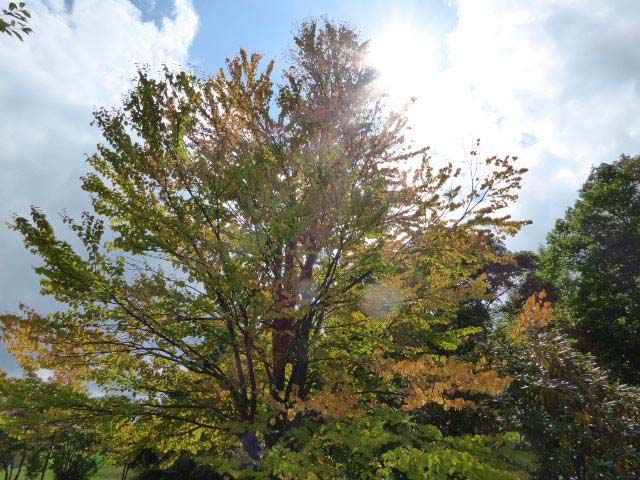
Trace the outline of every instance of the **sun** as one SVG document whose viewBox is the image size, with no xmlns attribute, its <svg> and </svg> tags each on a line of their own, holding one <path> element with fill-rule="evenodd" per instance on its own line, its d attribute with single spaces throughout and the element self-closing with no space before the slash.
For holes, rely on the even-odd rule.
<svg viewBox="0 0 640 480">
<path fill-rule="evenodd" d="M 371 38 L 369 60 L 370 65 L 379 72 L 375 87 L 388 97 L 387 105 L 396 111 L 408 105 L 407 116 L 411 131 L 407 133 L 408 140 L 430 145 L 433 153 L 445 154 L 442 159 L 461 153 L 461 137 L 467 134 L 469 120 L 475 122 L 475 117 L 469 111 L 475 111 L 472 100 L 468 91 L 454 69 L 447 65 L 446 37 L 440 35 L 426 27 L 416 25 L 411 19 L 396 18 L 389 21 Z"/>
<path fill-rule="evenodd" d="M 437 161 L 444 162 L 464 156 L 477 138 L 495 139 L 504 134 L 496 123 L 493 113 L 475 91 L 473 77 L 467 74 L 466 63 L 469 59 L 451 57 L 447 36 L 419 25 L 410 19 L 394 18 L 371 37 L 369 63 L 379 74 L 376 85 L 387 97 L 389 107 L 397 110 L 410 105 L 406 113 L 410 129 L 407 139 L 422 145 L 427 144 L 432 148 L 431 152 Z"/>
<path fill-rule="evenodd" d="M 377 82 L 378 87 L 388 94 L 391 101 L 404 103 L 412 97 L 419 98 L 424 95 L 426 88 L 433 83 L 439 71 L 438 62 L 438 49 L 434 36 L 427 31 L 416 27 L 409 19 L 393 19 L 372 36 L 368 61 L 378 72 L 379 76 Z"/>
</svg>

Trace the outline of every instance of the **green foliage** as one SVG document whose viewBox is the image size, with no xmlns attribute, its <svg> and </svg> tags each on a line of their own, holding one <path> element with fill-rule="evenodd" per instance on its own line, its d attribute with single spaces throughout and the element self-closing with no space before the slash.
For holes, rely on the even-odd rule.
<svg viewBox="0 0 640 480">
<path fill-rule="evenodd" d="M 494 265 L 489 269 L 490 281 L 495 286 L 497 298 L 494 311 L 498 316 L 516 318 L 524 308 L 528 299 L 533 295 L 544 291 L 546 295 L 546 300 L 555 303 L 558 299 L 558 294 L 553 284 L 542 276 L 540 269 L 540 256 L 534 252 L 526 251 L 511 253 L 505 250 L 503 255 L 508 261 Z"/>
<path fill-rule="evenodd" d="M 48 382 L 44 382 L 28 371 L 24 378 L 9 378 L 3 377 L 0 381 L 0 428 L 19 448 L 20 466 L 25 479 L 40 479 L 45 472 L 52 471 L 56 480 L 85 480 L 96 472 L 98 463 L 98 444 L 95 433 L 88 433 L 100 426 L 100 421 L 89 421 L 86 414 L 72 408 L 77 405 L 87 406 L 92 403 L 87 395 L 71 386 L 60 383 L 60 376 L 54 377 Z"/>
<path fill-rule="evenodd" d="M 165 455 L 161 455 L 152 450 L 145 450 L 139 454 L 138 458 L 132 464 L 136 471 L 133 476 L 134 480 L 216 480 L 224 478 L 215 473 L 210 465 L 204 464 L 197 459 L 190 455 L 179 455 L 173 459 L 171 454 Z"/>
<path fill-rule="evenodd" d="M 48 448 L 35 442 L 32 442 L 26 459 L 25 472 L 24 477 L 28 480 L 39 480 L 42 478 L 43 470 L 45 473 L 48 468 L 51 455 L 52 445 Z"/>
<path fill-rule="evenodd" d="M 520 449 L 520 437 L 516 434 L 493 436 L 467 435 L 447 438 L 435 427 L 419 423 L 409 413 L 380 410 L 367 416 L 332 420 L 318 424 L 308 423 L 301 428 L 292 430 L 286 439 L 272 449 L 261 466 L 266 478 L 303 479 L 331 478 L 338 479 L 432 479 L 436 480 L 454 478 L 487 479 L 510 479 L 527 478 L 524 472 L 533 465 L 533 455 Z"/>
<path fill-rule="evenodd" d="M 0 468 L 4 473 L 5 478 L 9 480 L 19 477 L 28 455 L 28 445 L 24 442 L 4 431 L 0 431 Z"/>
<path fill-rule="evenodd" d="M 492 297 L 485 269 L 498 259 L 493 244 L 517 232 L 525 222 L 512 219 L 503 212 L 516 198 L 523 172 L 512 157 L 479 159 L 473 151 L 467 166 L 474 178 L 466 178 L 458 166 L 433 167 L 427 148 L 417 148 L 405 142 L 406 120 L 401 112 L 392 112 L 372 84 L 376 74 L 365 62 L 367 46 L 348 26 L 311 20 L 300 28 L 282 86 L 272 83 L 273 62 L 262 68 L 260 55 L 243 51 L 210 79 L 168 70 L 159 78 L 142 69 L 121 110 L 98 110 L 94 119 L 105 140 L 88 162 L 93 170 L 83 180 L 83 187 L 91 196 L 95 214 L 85 213 L 80 221 L 62 217 L 84 248 L 78 249 L 59 238 L 45 214 L 34 207 L 29 218 L 17 216 L 11 226 L 40 259 L 41 291 L 65 305 L 61 310 L 44 316 L 24 306 L 20 315 L 3 315 L 1 333 L 25 369 L 52 369 L 57 385 L 32 384 L 19 395 L 45 419 L 66 412 L 60 423 L 79 435 L 89 427 L 98 430 L 112 462 L 130 464 L 143 449 L 152 447 L 174 459 L 206 454 L 221 474 L 247 478 L 268 475 L 301 479 L 301 468 L 322 478 L 411 478 L 455 475 L 473 478 L 522 478 L 531 456 L 520 452 L 518 435 L 444 436 L 423 412 L 431 408 L 446 413 L 477 408 L 480 398 L 499 395 L 509 383 L 485 362 L 467 363 L 455 353 L 481 330 L 469 310 Z M 352 463 L 341 435 L 363 442 L 376 431 L 382 433 L 381 444 L 359 443 L 361 451 Z M 80 391 L 90 381 L 100 386 L 106 395 L 92 399 Z M 406 445 L 398 431 L 402 429 L 415 434 Z M 66 455 L 56 466 L 76 462 L 76 456 Z M 322 475 L 305 457 L 313 459 L 327 471 Z"/>
<path fill-rule="evenodd" d="M 616 162 L 595 167 L 580 191 L 579 198 L 548 236 L 548 245 L 542 252 L 541 261 L 543 277 L 555 286 L 560 298 L 558 309 L 563 325 L 568 328 L 582 350 L 593 353 L 622 381 L 640 383 L 640 158 L 623 156 Z"/>
<path fill-rule="evenodd" d="M 640 392 L 637 388 L 621 385 L 609 379 L 605 371 L 598 366 L 591 355 L 581 353 L 572 346 L 572 340 L 548 327 L 541 329 L 530 328 L 526 331 L 520 330 L 519 336 L 510 342 L 507 338 L 498 339 L 496 354 L 514 380 L 503 396 L 489 403 L 490 408 L 498 410 L 507 420 L 503 428 L 519 430 L 541 460 L 535 478 L 546 479 L 635 479 L 640 467 Z"/>
<path fill-rule="evenodd" d="M 98 470 L 98 458 L 94 455 L 92 450 L 95 442 L 91 435 L 77 429 L 67 429 L 63 434 L 56 439 L 56 447 L 53 452 L 51 468 L 54 474 L 54 480 L 87 480 L 93 476 Z"/>
<path fill-rule="evenodd" d="M 0 16 L 0 33 L 4 33 L 10 36 L 14 36 L 23 42 L 23 35 L 29 35 L 33 30 L 27 26 L 31 15 L 29 11 L 25 9 L 25 2 L 10 2 L 7 8 L 2 9 L 2 16 Z"/>
</svg>

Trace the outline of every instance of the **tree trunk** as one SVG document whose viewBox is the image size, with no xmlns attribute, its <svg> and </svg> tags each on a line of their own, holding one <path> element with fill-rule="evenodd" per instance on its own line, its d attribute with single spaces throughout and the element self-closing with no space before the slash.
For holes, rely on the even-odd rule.
<svg viewBox="0 0 640 480">
<path fill-rule="evenodd" d="M 12 451 L 10 460 L 8 463 L 6 472 L 8 472 L 8 480 L 11 480 L 14 468 L 14 455 Z M 7 478 L 7 476 L 5 473 L 5 478 Z"/>
<path fill-rule="evenodd" d="M 306 393 L 305 389 L 307 377 L 309 354 L 308 350 L 310 346 L 308 346 L 310 330 L 307 325 L 304 325 L 299 333 L 299 336 L 296 347 L 297 353 L 296 363 L 294 367 L 293 376 L 293 383 L 298 386 L 298 396 L 304 400 Z"/>
<path fill-rule="evenodd" d="M 262 450 L 262 446 L 256 432 L 251 432 L 246 434 L 241 438 L 241 442 L 243 446 L 243 449 L 248 455 L 254 463 L 258 462 L 261 458 Z"/>
<path fill-rule="evenodd" d="M 296 345 L 296 361 L 294 365 L 293 378 L 293 382 L 298 388 L 297 395 L 304 399 L 308 365 L 308 348 L 309 336 L 314 316 L 314 311 L 309 311 L 305 317 L 297 332 Z M 300 274 L 300 282 L 308 282 L 310 286 L 313 279 L 313 269 L 318 255 L 314 253 L 317 249 L 315 236 L 311 241 L 312 252 L 308 253 L 304 265 Z M 312 295 L 308 292 L 303 294 L 303 301 L 312 302 Z"/>
<path fill-rule="evenodd" d="M 298 358 L 294 363 L 295 369 L 293 383 L 303 390 L 306 379 L 307 363 L 307 347 L 309 326 L 303 325 L 303 338 L 293 339 L 294 318 L 288 315 L 274 320 L 272 333 L 273 369 L 273 376 L 275 388 L 281 391 L 285 389 L 285 373 L 292 342 L 296 340 L 296 352 L 303 355 L 302 361 Z M 293 309 L 297 303 L 296 282 L 311 282 L 313 278 L 313 271 L 317 258 L 317 240 L 314 235 L 310 240 L 310 247 L 311 251 L 307 253 L 305 261 L 298 275 L 295 270 L 295 254 L 297 247 L 297 241 L 289 242 L 285 250 L 285 267 L 284 276 L 277 291 L 277 300 L 279 308 L 288 309 Z M 303 298 L 303 300 L 311 300 L 311 298 Z M 303 297 L 310 294 L 302 293 Z"/>
<path fill-rule="evenodd" d="M 40 480 L 44 480 L 51 454 L 53 447 L 53 440 L 49 443 L 49 447 L 47 450 L 47 452 L 41 475 Z"/>
<path fill-rule="evenodd" d="M 26 450 L 25 450 L 22 455 L 21 458 L 16 475 L 13 479 L 18 480 L 20 476 L 21 471 L 24 464 L 25 459 L 27 454 Z"/>
<path fill-rule="evenodd" d="M 288 314 L 274 320 L 272 326 L 273 379 L 275 388 L 281 391 L 285 389 L 285 377 L 287 358 L 291 341 L 291 331 L 293 324 L 293 318 Z M 285 249 L 285 269 L 283 278 L 281 279 L 276 292 L 278 308 L 285 309 L 292 308 L 295 304 L 295 298 L 292 292 L 292 286 L 295 267 L 295 258 L 294 258 L 297 242 L 293 241 L 288 243 Z"/>
<path fill-rule="evenodd" d="M 273 330 L 272 334 L 273 340 L 273 379 L 275 388 L 280 391 L 284 390 L 285 386 L 286 359 L 290 343 L 290 332 L 292 323 L 290 318 L 278 318 L 273 321 Z"/>
<path fill-rule="evenodd" d="M 26 449 L 23 453 L 22 451 L 22 456 L 20 459 L 20 465 L 18 465 L 18 473 L 16 473 L 16 475 L 15 480 L 18 480 L 20 477 L 20 472 L 22 472 L 22 466 L 24 465 L 24 461 L 27 456 L 27 454 Z"/>
</svg>

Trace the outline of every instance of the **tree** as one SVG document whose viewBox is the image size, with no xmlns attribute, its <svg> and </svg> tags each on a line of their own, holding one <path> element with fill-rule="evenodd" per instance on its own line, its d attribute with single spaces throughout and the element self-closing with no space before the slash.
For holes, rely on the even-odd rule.
<svg viewBox="0 0 640 480">
<path fill-rule="evenodd" d="M 193 456 L 187 455 L 179 455 L 173 459 L 171 454 L 159 455 L 152 450 L 143 450 L 132 465 L 136 470 L 135 479 L 140 480 L 218 480 L 224 478 L 220 475 L 216 474 L 209 465 L 205 465 L 197 461 Z"/>
<path fill-rule="evenodd" d="M 88 432 L 100 425 L 89 420 L 86 410 L 76 410 L 73 406 L 88 406 L 91 402 L 89 397 L 80 389 L 69 384 L 70 377 L 59 372 L 50 378 L 48 382 L 44 382 L 31 372 L 27 372 L 23 378 L 11 378 L 3 377 L 0 382 L 0 426 L 5 436 L 12 441 L 7 445 L 13 445 L 13 461 L 16 479 L 20 478 L 20 470 L 27 479 L 44 479 L 49 467 L 57 480 L 84 480 L 96 471 L 98 444 L 94 435 Z M 11 462 L 5 462 L 11 467 Z"/>
<path fill-rule="evenodd" d="M 558 295 L 553 284 L 542 275 L 540 261 L 540 256 L 534 252 L 526 251 L 511 253 L 506 250 L 502 253 L 511 261 L 493 265 L 489 271 L 489 277 L 492 285 L 496 285 L 496 304 L 494 309 L 499 317 L 516 318 L 522 312 L 531 296 L 544 291 L 546 301 L 554 303 L 558 300 Z"/>
<path fill-rule="evenodd" d="M 0 468 L 4 473 L 5 480 L 16 480 L 21 477 L 24 468 L 27 475 L 29 467 L 33 465 L 33 458 L 35 453 L 39 450 L 37 446 L 25 440 L 25 428 L 20 418 L 25 414 L 18 409 L 4 409 L 0 418 Z M 4 372 L 0 372 L 0 381 L 4 383 L 7 381 Z M 5 389 L 2 387 L 2 393 L 6 395 Z"/>
<path fill-rule="evenodd" d="M 98 470 L 98 460 L 93 449 L 96 443 L 94 435 L 78 427 L 66 427 L 57 439 L 56 447 L 53 452 L 51 469 L 53 470 L 55 480 L 87 480 L 93 476 Z"/>
<path fill-rule="evenodd" d="M 472 151 L 469 176 L 452 165 L 434 169 L 426 148 L 415 148 L 405 141 L 406 122 L 404 114 L 390 111 L 372 85 L 376 73 L 365 64 L 367 45 L 347 26 L 309 21 L 298 31 L 283 85 L 275 89 L 271 79 L 273 62 L 261 69 L 259 55 L 242 52 L 214 77 L 202 79 L 187 72 L 166 72 L 159 80 L 143 70 L 120 111 L 98 110 L 94 118 L 106 141 L 88 161 L 95 171 L 83 179 L 83 189 L 91 194 L 96 215 L 84 214 L 81 222 L 63 217 L 85 246 L 83 253 L 57 237 L 45 215 L 34 207 L 30 218 L 16 217 L 13 226 L 44 263 L 38 268 L 44 292 L 68 307 L 46 316 L 24 307 L 22 315 L 5 315 L 2 331 L 16 357 L 29 368 L 71 368 L 77 380 L 97 382 L 108 395 L 91 403 L 93 410 L 132 425 L 162 451 L 208 452 L 219 471 L 232 475 L 277 475 L 296 479 L 290 468 L 310 468 L 314 459 L 329 467 L 340 428 L 369 428 L 396 431 L 429 421 L 419 413 L 432 404 L 447 410 L 475 408 L 480 397 L 497 395 L 510 383 L 485 365 L 466 364 L 450 355 L 478 328 L 451 326 L 464 303 L 489 297 L 486 276 L 477 273 L 496 258 L 492 242 L 517 232 L 523 224 L 500 212 L 515 200 L 523 169 L 516 169 L 510 157 L 481 160 Z M 517 479 L 530 456 L 518 452 L 518 436 L 446 438 L 425 424 L 407 449 L 398 448 L 397 439 L 366 450 L 372 456 L 362 461 L 371 474 L 423 479 L 429 468 L 435 479 L 442 472 L 485 472 Z M 354 473 L 337 465 L 334 478 L 349 478 Z M 104 242 L 104 218 L 109 220 L 111 240 Z"/>
<path fill-rule="evenodd" d="M 4 478 L 7 480 L 14 480 L 19 478 L 28 454 L 28 450 L 26 445 L 18 439 L 5 432 L 0 432 L 0 468 L 4 473 Z"/>
<path fill-rule="evenodd" d="M 619 378 L 627 382 L 639 383 L 640 358 L 640 157 L 623 156 L 616 162 L 595 167 L 580 191 L 578 200 L 548 235 L 547 244 L 541 255 L 543 277 L 554 285 L 560 297 L 559 308 L 560 316 L 565 318 L 564 324 L 578 341 L 580 349 L 593 353 Z"/>
<path fill-rule="evenodd" d="M 29 35 L 33 30 L 28 26 L 28 21 L 31 17 L 30 11 L 26 10 L 24 2 L 17 3 L 13 2 L 10 2 L 7 9 L 2 9 L 2 15 L 4 18 L 0 17 L 0 33 L 4 33 L 10 36 L 14 36 L 21 41 L 24 41 L 22 35 Z"/>
<path fill-rule="evenodd" d="M 489 408 L 498 410 L 508 421 L 502 428 L 517 429 L 545 461 L 539 463 L 535 478 L 546 479 L 635 479 L 640 468 L 640 433 L 637 428 L 640 417 L 640 390 L 636 387 L 621 385 L 610 379 L 606 370 L 599 367 L 592 355 L 582 353 L 575 349 L 571 339 L 557 329 L 552 306 L 545 293 L 530 296 L 516 320 L 506 324 L 507 338 L 498 338 L 494 345 L 497 361 L 503 365 L 502 373 L 511 375 L 514 380 L 503 397 L 487 402 Z"/>
</svg>

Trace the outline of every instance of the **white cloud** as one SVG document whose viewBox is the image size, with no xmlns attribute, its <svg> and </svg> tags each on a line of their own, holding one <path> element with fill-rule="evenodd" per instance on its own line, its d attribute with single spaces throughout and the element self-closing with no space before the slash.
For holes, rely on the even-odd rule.
<svg viewBox="0 0 640 480">
<path fill-rule="evenodd" d="M 636 114 L 640 99 L 640 50 L 640 4 L 635 0 L 611 2 L 607 0 L 580 1 L 510 0 L 460 0 L 455 3 L 459 24 L 445 37 L 434 37 L 431 33 L 414 27 L 409 19 L 390 21 L 388 30 L 373 41 L 374 61 L 380 65 L 393 94 L 400 98 L 416 95 L 418 102 L 411 113 L 415 137 L 433 146 L 440 155 L 453 159 L 458 158 L 475 137 L 482 137 L 485 154 L 511 154 L 519 156 L 529 170 L 515 215 L 535 220 L 511 245 L 515 248 L 532 248 L 544 240 L 544 235 L 571 202 L 592 165 L 614 161 L 620 153 L 640 154 L 640 117 Z"/>
<path fill-rule="evenodd" d="M 459 18 L 456 27 L 447 35 L 427 30 L 415 20 L 398 13 L 374 41 L 374 59 L 383 69 L 384 81 L 398 100 L 419 97 L 411 113 L 416 138 L 431 145 L 441 156 L 456 159 L 477 136 L 482 137 L 484 154 L 516 154 L 530 170 L 516 215 L 536 221 L 511 246 L 533 248 L 573 200 L 591 165 L 615 160 L 620 153 L 640 154 L 640 77 L 640 5 L 637 0 L 517 0 L 458 0 L 454 5 Z M 34 33 L 22 42 L 0 36 L 0 220 L 9 219 L 13 212 L 25 213 L 30 204 L 43 206 L 50 215 L 66 207 L 73 213 L 87 207 L 87 199 L 79 187 L 78 177 L 85 171 L 84 154 L 94 152 L 99 132 L 89 125 L 93 106 L 118 105 L 135 72 L 136 64 L 186 63 L 198 20 L 189 0 L 176 0 L 174 14 L 157 24 L 143 21 L 140 11 L 126 0 L 77 0 L 69 11 L 62 0 L 30 1 Z M 35 264 L 14 233 L 0 227 L 0 311 L 14 310 L 19 300 L 44 311 L 49 300 L 39 297 L 36 277 L 26 266 Z M 154 1 L 142 0 L 137 3 L 152 8 Z"/>
<path fill-rule="evenodd" d="M 94 107 L 119 105 L 135 74 L 137 65 L 185 64 L 198 24 L 198 18 L 189 0 L 176 0 L 173 17 L 162 19 L 158 24 L 143 21 L 141 12 L 127 0 L 77 0 L 69 10 L 62 0 L 28 2 L 32 17 L 33 33 L 22 43 L 6 36 L 0 37 L 0 196 L 0 221 L 9 220 L 14 212 L 25 213 L 31 204 L 43 207 L 52 217 L 65 207 L 72 213 L 88 207 L 88 197 L 81 191 L 78 178 L 86 171 L 84 155 L 93 153 L 99 140 L 97 129 L 89 125 Z M 28 267 L 38 263 L 26 253 L 17 235 L 2 226 L 0 230 L 0 274 L 3 278 L 0 293 L 0 311 L 15 310 L 18 302 L 24 302 L 45 310 L 51 300 L 39 297 L 36 276 Z"/>
</svg>

